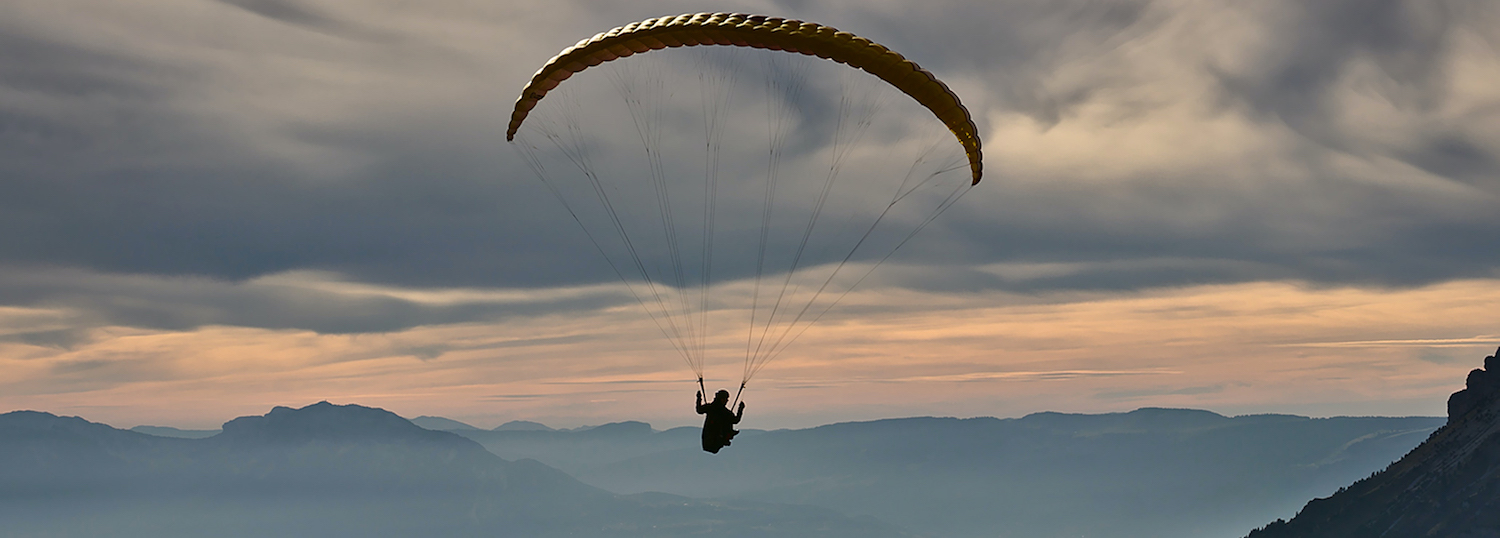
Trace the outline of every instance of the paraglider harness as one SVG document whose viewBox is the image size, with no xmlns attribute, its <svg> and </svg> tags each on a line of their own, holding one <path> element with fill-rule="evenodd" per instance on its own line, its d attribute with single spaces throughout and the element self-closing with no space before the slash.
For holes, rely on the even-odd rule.
<svg viewBox="0 0 1500 538">
<path fill-rule="evenodd" d="M 716 393 L 711 401 L 704 403 L 706 389 L 700 376 L 699 381 L 700 386 L 699 399 L 696 409 L 697 413 L 706 415 L 702 435 L 702 446 L 705 451 L 716 454 L 720 449 L 731 444 L 732 439 L 739 433 L 734 427 L 742 417 L 742 413 L 735 413 L 729 410 L 739 404 L 739 394 L 737 393 L 733 404 L 723 408 L 720 397 L 727 401 L 728 391 L 721 390 Z M 746 384 L 742 383 L 738 392 L 742 393 Z"/>
</svg>

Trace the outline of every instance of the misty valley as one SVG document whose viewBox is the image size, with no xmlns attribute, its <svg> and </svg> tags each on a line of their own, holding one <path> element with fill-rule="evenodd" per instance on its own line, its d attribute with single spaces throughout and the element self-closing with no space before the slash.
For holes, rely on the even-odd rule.
<svg viewBox="0 0 1500 538">
<path fill-rule="evenodd" d="M 324 402 L 230 420 L 221 431 L 187 431 L 157 426 L 124 430 L 74 417 L 22 410 L 0 416 L 0 514 L 6 536 L 434 536 L 795 536 L 1238 537 L 1275 519 L 1291 517 L 1306 502 L 1378 471 L 1415 447 L 1445 423 L 1443 417 L 1342 417 L 1318 419 L 1287 415 L 1222 416 L 1208 411 L 1151 408 L 1101 415 L 1038 413 L 1015 419 L 923 417 L 833 424 L 807 429 L 764 431 L 748 429 L 718 456 L 700 451 L 697 428 L 654 429 L 642 422 L 623 422 L 566 431 L 519 421 L 488 430 L 437 417 L 403 418 L 383 409 Z"/>
</svg>

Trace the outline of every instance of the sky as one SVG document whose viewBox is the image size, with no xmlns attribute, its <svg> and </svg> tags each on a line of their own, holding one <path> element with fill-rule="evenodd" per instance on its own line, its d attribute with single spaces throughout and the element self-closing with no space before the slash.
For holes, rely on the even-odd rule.
<svg viewBox="0 0 1500 538">
<path fill-rule="evenodd" d="M 985 140 L 985 177 L 755 377 L 745 394 L 747 427 L 769 429 L 904 416 L 1020 416 L 1037 411 L 1116 412 L 1151 406 L 1207 409 L 1226 414 L 1443 415 L 1446 399 L 1500 342 L 1500 5 L 1483 1 L 1190 1 L 641 1 L 15 0 L 0 4 L 0 393 L 0 410 L 35 409 L 128 427 L 143 424 L 212 429 L 231 418 L 324 400 L 383 407 L 405 416 L 440 415 L 488 428 L 515 419 L 563 427 L 642 419 L 659 428 L 693 424 L 694 376 L 644 309 L 504 137 L 514 97 L 548 57 L 592 34 L 649 17 L 701 11 L 741 11 L 816 21 L 880 41 L 936 74 L 962 98 Z M 733 388 L 741 369 L 733 345 L 745 328 L 726 322 L 709 334 L 708 383 Z M 714 316 L 734 317 L 748 280 L 725 276 Z"/>
</svg>

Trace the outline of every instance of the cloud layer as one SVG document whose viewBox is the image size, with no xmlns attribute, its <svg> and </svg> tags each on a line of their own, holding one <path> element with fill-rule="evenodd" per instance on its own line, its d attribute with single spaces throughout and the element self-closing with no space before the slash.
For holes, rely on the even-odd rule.
<svg viewBox="0 0 1500 538">
<path fill-rule="evenodd" d="M 320 0 L 155 0 L 117 4 L 20 0 L 0 6 L 0 268 L 0 339 L 7 368 L 62 392 L 79 375 L 105 385 L 159 375 L 162 363 L 124 345 L 136 333 L 198 340 L 221 331 L 276 335 L 277 354 L 301 355 L 290 342 L 365 337 L 376 340 L 463 326 L 522 333 L 539 319 L 607 319 L 634 327 L 642 321 L 635 299 L 503 139 L 512 96 L 546 58 L 584 36 L 633 20 L 698 9 L 691 2 L 336 2 Z M 1174 296 L 1175 290 L 1289 285 L 1320 298 L 1325 289 L 1377 294 L 1432 291 L 1500 279 L 1500 10 L 1484 1 L 1097 2 L 1072 0 L 787 2 L 732 2 L 724 8 L 816 20 L 884 42 L 938 74 L 961 95 L 985 134 L 987 178 L 865 283 L 872 294 L 853 296 L 834 321 L 917 308 L 938 317 L 951 297 L 1003 297 L 1010 303 L 1066 305 L 1102 297 Z M 1116 388 L 1119 402 L 1149 394 L 1201 397 L 1234 393 L 1236 380 L 1219 378 Z M 1015 372 L 1125 372 L 1166 365 L 987 368 L 896 375 L 1022 379 Z M 422 339 L 369 353 L 420 361 L 453 352 L 446 344 Z M 720 316 L 734 315 L 745 283 L 729 281 Z M 1420 334 L 1363 334 L 1361 342 L 1429 338 Z M 106 347 L 140 359 L 139 365 L 94 356 Z M 648 322 L 638 333 L 643 347 L 660 333 Z M 1445 364 L 1446 354 L 1429 350 L 1427 364 Z M 537 338 L 585 338 L 579 332 Z"/>
</svg>

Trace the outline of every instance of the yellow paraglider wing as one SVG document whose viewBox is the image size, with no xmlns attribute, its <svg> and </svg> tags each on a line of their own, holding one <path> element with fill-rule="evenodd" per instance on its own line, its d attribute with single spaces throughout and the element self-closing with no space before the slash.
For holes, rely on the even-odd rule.
<svg viewBox="0 0 1500 538">
<path fill-rule="evenodd" d="M 967 153 L 974 185 L 978 183 L 982 175 L 981 143 L 976 125 L 956 94 L 932 74 L 898 53 L 870 40 L 815 23 L 765 16 L 729 13 L 699 13 L 650 19 L 620 27 L 596 35 L 562 51 L 537 71 L 518 97 L 507 132 L 507 139 L 512 140 L 529 113 L 546 94 L 575 73 L 604 62 L 663 48 L 704 45 L 726 45 L 785 51 L 817 56 L 862 69 L 885 81 L 913 98 L 929 110 L 952 131 Z"/>
</svg>

